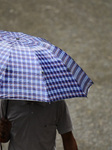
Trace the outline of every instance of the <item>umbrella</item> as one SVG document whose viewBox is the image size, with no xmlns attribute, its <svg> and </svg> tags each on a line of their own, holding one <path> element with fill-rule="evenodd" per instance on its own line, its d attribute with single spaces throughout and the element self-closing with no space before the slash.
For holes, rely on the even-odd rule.
<svg viewBox="0 0 112 150">
<path fill-rule="evenodd" d="M 42 38 L 29 35 L 20 32 L 0 31 L 0 99 L 17 100 L 24 100 L 44 102 L 51 102 L 70 98 L 77 97 L 87 97 L 88 89 L 93 83 L 92 81 L 78 64 L 65 52 L 59 48 Z"/>
</svg>

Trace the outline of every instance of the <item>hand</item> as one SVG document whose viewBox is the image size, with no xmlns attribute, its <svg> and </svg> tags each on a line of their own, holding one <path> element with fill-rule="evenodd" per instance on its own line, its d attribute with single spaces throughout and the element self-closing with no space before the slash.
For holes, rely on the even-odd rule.
<svg viewBox="0 0 112 150">
<path fill-rule="evenodd" d="M 10 134 L 11 126 L 12 126 L 11 123 L 8 119 L 2 118 L 0 121 L 0 142 L 5 143 L 6 141 L 7 143 L 10 138 Z"/>
</svg>

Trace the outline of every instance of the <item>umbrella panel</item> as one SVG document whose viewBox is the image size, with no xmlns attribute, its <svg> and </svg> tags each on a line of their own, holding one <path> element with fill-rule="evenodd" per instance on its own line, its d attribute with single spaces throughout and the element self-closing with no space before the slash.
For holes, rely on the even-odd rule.
<svg viewBox="0 0 112 150">
<path fill-rule="evenodd" d="M 41 51 L 36 51 L 36 55 L 37 55 L 40 61 L 40 64 L 44 72 L 44 78 L 46 82 L 47 86 L 48 95 L 50 99 L 50 101 L 59 100 L 68 98 L 77 97 L 85 97 L 85 93 L 83 92 L 75 79 L 71 73 L 60 59 L 54 56 L 50 51 L 43 50 Z"/>
</svg>

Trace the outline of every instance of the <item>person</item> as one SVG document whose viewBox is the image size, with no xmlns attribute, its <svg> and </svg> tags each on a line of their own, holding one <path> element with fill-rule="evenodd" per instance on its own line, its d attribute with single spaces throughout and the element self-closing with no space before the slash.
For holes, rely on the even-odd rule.
<svg viewBox="0 0 112 150">
<path fill-rule="evenodd" d="M 10 139 L 8 150 L 56 150 L 56 143 L 55 145 L 56 137 L 56 130 L 58 130 L 59 134 L 61 134 L 64 150 L 78 150 L 77 144 L 73 134 L 72 131 L 72 124 L 68 109 L 68 108 L 65 101 L 52 102 L 51 104 L 42 102 L 25 101 L 13 100 L 1 100 L 0 103 L 0 142 L 3 143 L 8 142 Z M 7 118 L 3 118 L 6 110 L 6 103 L 8 102 Z"/>
</svg>

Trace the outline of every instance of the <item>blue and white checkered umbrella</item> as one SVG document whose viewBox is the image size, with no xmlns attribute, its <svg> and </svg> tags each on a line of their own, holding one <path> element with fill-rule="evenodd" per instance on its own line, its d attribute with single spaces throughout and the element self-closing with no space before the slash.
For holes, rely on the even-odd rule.
<svg viewBox="0 0 112 150">
<path fill-rule="evenodd" d="M 28 35 L 20 32 L 16 32 L 0 31 L 0 99 L 28 100 L 35 101 L 45 102 L 49 102 L 76 97 L 87 97 L 88 89 L 93 83 L 87 75 L 73 59 L 68 55 L 64 51 L 45 40 L 41 38 Z"/>
</svg>

